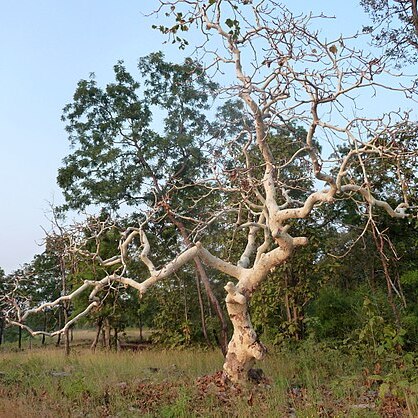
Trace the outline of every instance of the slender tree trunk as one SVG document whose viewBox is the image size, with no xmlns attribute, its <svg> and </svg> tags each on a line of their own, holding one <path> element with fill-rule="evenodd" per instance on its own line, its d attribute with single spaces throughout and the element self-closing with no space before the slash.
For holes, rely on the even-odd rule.
<svg viewBox="0 0 418 418">
<path fill-rule="evenodd" d="M 71 348 L 70 345 L 70 330 L 68 329 L 66 330 L 65 331 L 65 355 L 68 356 L 70 355 Z"/>
<path fill-rule="evenodd" d="M 139 311 L 139 341 L 142 342 L 143 342 L 143 318 L 141 308 Z"/>
<path fill-rule="evenodd" d="M 4 337 L 5 321 L 3 317 L 0 317 L 0 345 L 4 344 L 3 343 Z"/>
<path fill-rule="evenodd" d="M 392 311 L 395 318 L 395 322 L 397 327 L 400 328 L 400 316 L 394 298 L 392 286 L 393 286 L 388 267 L 387 262 L 383 254 L 381 253 L 380 255 L 383 268 L 386 281 L 388 298 L 389 305 L 391 306 Z"/>
<path fill-rule="evenodd" d="M 289 297 L 288 286 L 289 286 L 287 274 L 286 273 L 284 277 L 285 281 L 285 302 L 286 314 L 287 322 L 290 323 L 292 319 L 291 312 Z"/>
<path fill-rule="evenodd" d="M 60 307 L 58 311 L 58 328 L 59 330 L 62 329 L 62 307 Z M 61 342 L 61 333 L 59 333 L 57 337 L 56 347 L 59 347 Z"/>
<path fill-rule="evenodd" d="M 65 337 L 65 355 L 68 356 L 69 356 L 70 352 L 70 329 L 67 328 L 64 333 Z M 68 320 L 68 314 L 67 305 L 66 301 L 63 308 L 64 320 L 64 324 L 67 324 Z"/>
<path fill-rule="evenodd" d="M 208 346 L 212 346 L 210 339 L 208 338 L 206 322 L 205 315 L 204 307 L 201 290 L 200 285 L 199 276 L 196 270 L 196 277 L 195 275 L 196 281 L 196 286 L 198 295 L 198 299 L 200 311 L 202 330 L 205 340 Z"/>
<path fill-rule="evenodd" d="M 103 345 L 105 349 L 109 350 L 110 348 L 110 326 L 109 319 L 107 318 L 105 318 L 103 322 Z"/>
<path fill-rule="evenodd" d="M 219 302 L 214 294 L 208 277 L 205 269 L 200 259 L 196 258 L 194 260 L 195 268 L 204 286 L 209 299 L 215 311 L 221 326 L 221 330 L 220 347 L 223 354 L 225 356 L 227 352 L 228 342 L 228 334 L 227 332 L 228 328 Z M 170 212 L 168 212 L 169 217 L 172 222 L 176 225 L 186 245 L 190 245 L 192 244 L 190 240 L 185 227 L 183 223 L 176 219 L 174 215 Z"/>
<path fill-rule="evenodd" d="M 226 355 L 228 348 L 228 326 L 224 316 L 219 302 L 213 292 L 211 286 L 209 279 L 201 261 L 199 259 L 195 259 L 194 262 L 197 270 L 204 286 L 205 290 L 218 318 L 221 328 L 220 333 L 220 337 L 219 341 L 221 350 L 224 356 Z"/>
<path fill-rule="evenodd" d="M 47 314 L 44 310 L 43 331 L 46 332 L 47 328 Z M 41 344 L 44 345 L 45 345 L 46 338 L 45 334 L 42 334 L 42 339 Z"/>
<path fill-rule="evenodd" d="M 387 259 L 384 250 L 385 242 L 383 236 L 375 226 L 373 229 L 373 234 L 376 246 L 378 250 L 384 274 L 386 281 L 388 298 L 388 302 L 391 307 L 395 320 L 396 325 L 399 330 L 400 327 L 400 317 L 399 312 L 394 299 L 393 290 L 394 285 L 390 276 L 389 268 Z"/>
<path fill-rule="evenodd" d="M 224 356 L 226 355 L 228 343 L 228 333 L 227 335 L 228 328 L 222 310 L 218 301 L 212 290 L 209 279 L 203 266 L 199 258 L 194 259 L 195 266 L 205 288 L 205 290 L 220 322 L 221 328 L 220 348 Z M 179 221 L 171 211 L 169 207 L 166 207 L 166 212 L 169 218 L 178 229 L 186 245 L 189 246 L 192 244 L 189 238 L 189 236 L 183 222 Z M 152 174 L 155 186 L 157 190 L 161 191 L 158 181 L 154 173 Z M 152 172 L 149 166 L 145 163 L 143 164 Z"/>
<path fill-rule="evenodd" d="M 22 328 L 20 327 L 19 326 L 18 342 L 18 346 L 19 350 L 22 349 Z"/>
<path fill-rule="evenodd" d="M 63 255 L 61 255 L 60 260 L 61 282 L 61 294 L 64 295 L 67 293 L 66 270 L 65 261 Z M 60 330 L 61 328 L 61 324 L 62 318 L 66 325 L 68 321 L 68 316 L 69 305 L 68 301 L 65 301 L 62 308 L 62 315 L 60 323 Z M 65 335 L 65 354 L 68 356 L 70 353 L 70 330 L 66 329 L 64 333 Z M 60 341 L 60 335 L 58 340 L 56 345 L 59 345 Z"/>
<path fill-rule="evenodd" d="M 184 311 L 184 325 L 182 330 L 184 337 L 186 346 L 190 343 L 190 332 L 188 316 L 188 306 L 187 301 L 186 288 L 184 285 L 183 281 L 180 281 L 180 285 L 183 289 L 183 293 Z"/>
<path fill-rule="evenodd" d="M 119 351 L 120 346 L 118 340 L 119 336 L 118 338 L 118 329 L 116 326 L 114 329 L 114 345 L 116 349 L 116 351 Z"/>
<path fill-rule="evenodd" d="M 298 308 L 295 303 L 293 307 L 293 322 L 295 326 L 296 330 L 295 331 L 294 338 L 298 341 L 300 338 L 299 316 L 299 312 Z"/>
<path fill-rule="evenodd" d="M 102 319 L 100 319 L 97 321 L 96 330 L 96 334 L 94 339 L 90 347 L 93 352 L 96 350 L 98 342 L 99 341 L 102 328 Z"/>
</svg>

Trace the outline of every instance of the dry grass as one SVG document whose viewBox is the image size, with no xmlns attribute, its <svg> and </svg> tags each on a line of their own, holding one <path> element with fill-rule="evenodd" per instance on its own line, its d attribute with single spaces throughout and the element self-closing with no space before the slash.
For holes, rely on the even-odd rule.
<svg viewBox="0 0 418 418">
<path fill-rule="evenodd" d="M 75 329 L 73 333 L 73 338 L 76 343 L 85 342 L 92 342 L 96 334 L 96 330 L 92 329 Z M 128 328 L 119 336 L 123 339 L 132 341 L 133 340 L 137 341 L 140 337 L 140 333 L 138 329 L 134 328 Z M 143 331 L 143 338 L 148 339 L 151 333 L 149 329 Z"/>
<path fill-rule="evenodd" d="M 241 391 L 219 384 L 215 372 L 221 369 L 222 357 L 218 351 L 186 350 L 167 351 L 163 350 L 148 350 L 137 352 L 111 352 L 99 351 L 94 354 L 80 346 L 73 351 L 70 357 L 64 357 L 63 350 L 50 347 L 16 352 L 0 351 L 0 417 L 143 417 L 336 417 L 398 417 L 418 415 L 417 394 L 409 387 L 402 393 L 392 393 L 379 398 L 378 387 L 371 384 L 364 375 L 362 365 L 334 350 L 310 348 L 304 351 L 275 353 L 270 355 L 262 365 L 266 374 L 270 379 L 268 383 L 254 389 Z M 77 335 L 77 341 L 82 341 L 90 335 L 84 332 Z"/>
</svg>

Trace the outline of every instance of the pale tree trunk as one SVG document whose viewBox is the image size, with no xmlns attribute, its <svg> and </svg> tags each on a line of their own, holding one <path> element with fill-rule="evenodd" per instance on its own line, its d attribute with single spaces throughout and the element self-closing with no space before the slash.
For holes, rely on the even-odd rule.
<svg viewBox="0 0 418 418">
<path fill-rule="evenodd" d="M 249 372 L 257 360 L 261 360 L 265 357 L 267 350 L 265 346 L 259 341 L 256 333 L 251 323 L 248 310 L 248 305 L 251 298 L 249 290 L 241 289 L 230 281 L 225 287 L 228 293 L 226 300 L 227 310 L 233 326 L 234 332 L 229 344 L 223 368 L 228 378 L 235 383 L 245 384 L 249 378 Z"/>
<path fill-rule="evenodd" d="M 228 313 L 234 329 L 232 338 L 228 346 L 228 350 L 223 367 L 226 377 L 234 383 L 245 385 L 251 377 L 249 374 L 256 360 L 263 360 L 268 350 L 259 340 L 250 320 L 248 306 L 254 292 L 261 282 L 265 280 L 270 271 L 290 258 L 295 245 L 303 245 L 307 242 L 304 237 L 293 238 L 283 233 L 281 239 L 276 239 L 280 247 L 274 249 L 267 254 L 257 251 L 256 259 L 252 268 L 245 268 L 249 263 L 248 254 L 254 253 L 252 240 L 250 240 L 237 266 L 233 266 L 213 256 L 205 250 L 201 248 L 200 255 L 206 263 L 238 279 L 238 283 L 229 282 L 224 288 L 227 292 L 226 303 Z"/>
</svg>

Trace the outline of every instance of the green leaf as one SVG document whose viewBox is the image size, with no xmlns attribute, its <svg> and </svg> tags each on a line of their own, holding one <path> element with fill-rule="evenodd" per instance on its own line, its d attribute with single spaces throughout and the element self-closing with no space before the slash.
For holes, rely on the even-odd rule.
<svg viewBox="0 0 418 418">
<path fill-rule="evenodd" d="M 230 28 L 232 28 L 234 25 L 235 23 L 236 22 L 230 19 L 227 19 L 225 22 L 226 25 Z"/>
<path fill-rule="evenodd" d="M 390 384 L 388 383 L 382 383 L 379 389 L 379 398 L 383 399 L 386 395 L 390 393 Z"/>
</svg>

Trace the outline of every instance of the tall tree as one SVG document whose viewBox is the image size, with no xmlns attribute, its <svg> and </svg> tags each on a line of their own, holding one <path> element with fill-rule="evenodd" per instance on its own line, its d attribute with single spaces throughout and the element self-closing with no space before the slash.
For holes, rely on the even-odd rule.
<svg viewBox="0 0 418 418">
<path fill-rule="evenodd" d="M 200 65 L 189 58 L 182 64 L 174 64 L 165 61 L 162 53 L 154 53 L 140 60 L 138 67 L 142 76 L 144 88 L 128 73 L 121 62 L 115 66 L 115 82 L 100 89 L 94 79 L 80 81 L 73 102 L 64 109 L 64 118 L 75 151 L 64 160 L 64 167 L 59 170 L 58 183 L 63 189 L 67 202 L 66 207 L 81 209 L 92 203 L 117 208 L 124 203 L 137 208 L 144 204 L 153 210 L 158 210 L 163 218 L 161 223 L 171 222 L 178 230 L 186 247 L 192 244 L 189 235 L 195 223 L 189 221 L 196 217 L 204 218 L 205 212 L 192 203 L 204 199 L 208 211 L 211 205 L 210 200 L 202 190 L 192 187 L 196 179 L 209 170 L 202 150 L 209 125 L 206 115 L 210 104 L 209 99 L 215 95 L 216 84 L 208 79 Z M 196 286 L 201 314 L 202 329 L 208 341 L 203 303 L 199 283 L 200 278 L 221 325 L 220 341 L 222 350 L 226 354 L 227 336 L 227 325 L 219 303 L 212 290 L 209 278 L 200 260 L 196 258 L 194 262 L 196 274 Z M 156 108 L 166 116 L 161 128 L 156 130 L 152 126 L 152 115 Z"/>
<path fill-rule="evenodd" d="M 410 121 L 409 113 L 393 111 L 380 117 L 371 117 L 356 107 L 354 98 L 362 91 L 382 89 L 390 76 L 385 71 L 384 61 L 351 47 L 350 37 L 327 41 L 310 27 L 312 16 L 295 16 L 281 4 L 272 0 L 211 0 L 207 3 L 191 0 L 160 1 L 160 9 L 175 21 L 159 28 L 184 46 L 180 33 L 197 30 L 192 36 L 203 35 L 201 40 L 208 66 L 228 72 L 231 85 L 222 88 L 224 96 L 241 99 L 245 115 L 238 133 L 236 120 L 230 120 L 223 130 L 199 149 L 210 162 L 205 170 L 196 170 L 188 183 L 172 184 L 174 189 L 187 190 L 189 183 L 198 195 L 180 202 L 190 207 L 176 207 L 175 213 L 194 223 L 189 244 L 184 250 L 162 264 L 154 262 L 152 234 L 156 232 L 155 217 L 161 216 L 161 205 L 171 206 L 171 200 L 162 201 L 136 225 L 127 228 L 121 235 L 118 254 L 106 259 L 95 258 L 104 266 L 119 266 L 102 280 L 87 281 L 67 298 L 72 298 L 87 288 L 93 288 L 86 312 L 98 305 L 97 297 L 113 282 L 131 286 L 143 293 L 197 257 L 210 268 L 231 278 L 226 285 L 226 305 L 234 330 L 223 367 L 226 377 L 235 382 L 246 382 L 255 361 L 264 358 L 266 350 L 251 324 L 249 306 L 254 293 L 271 272 L 298 256 L 300 247 L 309 245 L 309 236 L 301 234 L 300 221 L 315 214 L 320 207 L 338 208 L 338 202 L 346 199 L 357 204 L 360 212 L 373 219 L 377 216 L 388 215 L 395 218 L 408 218 L 414 214 L 406 173 L 402 169 L 418 155 L 413 139 L 417 137 L 417 124 Z M 391 197 L 375 188 L 369 176 L 374 167 L 372 161 L 387 161 L 387 168 L 398 187 Z M 109 140 L 121 132 L 113 131 L 111 135 L 95 130 L 92 135 L 80 135 L 80 144 L 101 144 L 97 153 L 109 151 Z M 224 226 L 240 244 L 240 255 L 228 253 L 221 235 L 214 235 L 216 223 Z M 142 261 L 148 272 L 141 280 L 130 275 L 129 260 L 137 258 Z M 274 141 L 279 130 L 288 130 L 287 144 L 292 153 L 283 152 Z M 402 88 L 396 78 L 387 90 L 414 95 L 414 85 Z M 100 94 L 91 109 L 91 115 L 103 117 Z M 140 125 L 137 133 L 143 142 L 155 137 Z M 83 251 L 86 243 L 78 237 L 71 251 Z M 306 167 L 289 175 L 288 169 L 293 165 Z M 171 146 L 180 152 L 182 148 L 179 137 Z M 110 154 L 105 159 L 119 160 L 120 154 Z M 90 123 L 89 112 L 79 123 Z M 294 126 L 303 126 L 304 132 L 295 131 Z M 102 171 L 106 164 L 90 168 Z M 114 178 L 124 175 L 122 171 L 117 171 Z M 170 159 L 167 172 L 173 172 Z M 151 153 L 152 147 L 140 151 Z M 152 163 L 159 158 L 151 155 Z M 408 80 L 401 80 L 405 87 Z"/>
</svg>

